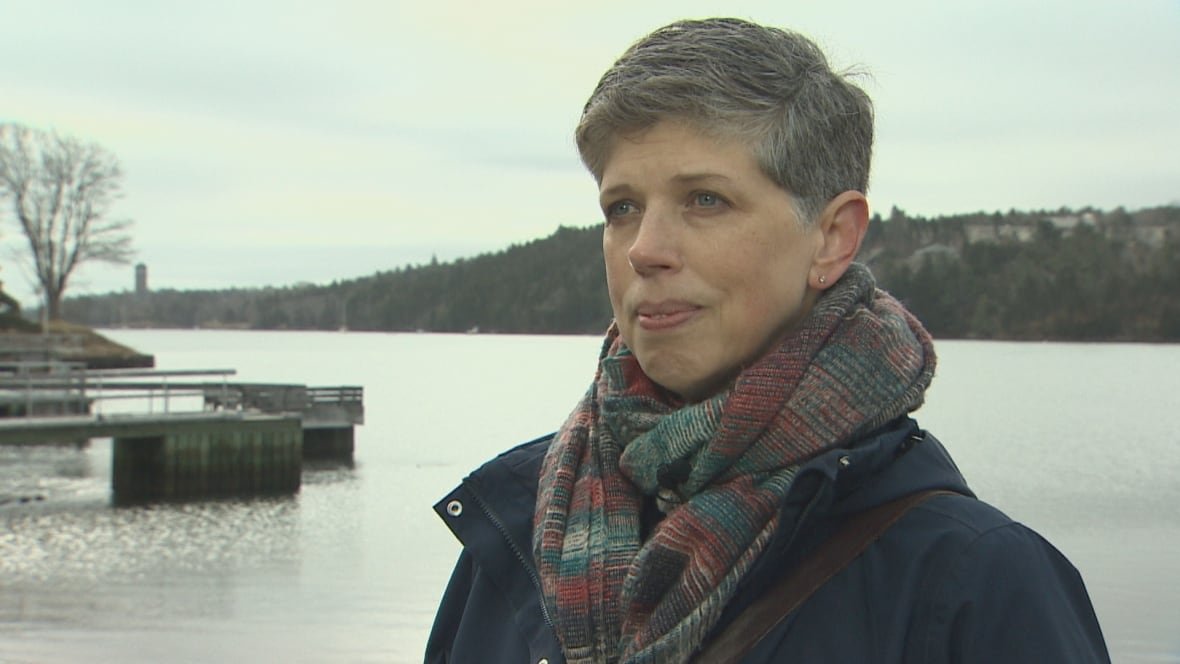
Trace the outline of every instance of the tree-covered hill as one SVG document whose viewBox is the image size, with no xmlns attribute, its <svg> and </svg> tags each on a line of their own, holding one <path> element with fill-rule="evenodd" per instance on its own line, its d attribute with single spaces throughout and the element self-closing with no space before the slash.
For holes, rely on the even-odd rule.
<svg viewBox="0 0 1180 664">
<path fill-rule="evenodd" d="M 1129 213 L 1121 209 L 1106 213 L 1093 210 L 969 215 L 934 219 L 910 218 L 897 210 L 873 229 L 862 251 L 883 286 L 904 301 L 937 337 L 990 339 L 1180 341 L 1180 207 L 1170 206 Z"/>
<path fill-rule="evenodd" d="M 602 332 L 611 321 L 601 257 L 601 229 L 562 227 L 547 238 L 469 259 L 401 268 L 358 279 L 323 285 L 299 285 L 277 288 L 194 291 L 161 290 L 143 294 L 129 292 L 69 299 L 66 306 L 67 318 L 98 327 L 140 326 L 161 327 L 235 327 L 257 329 L 288 329 L 416 331 L 461 332 L 476 329 L 485 332 L 569 333 Z"/>
<path fill-rule="evenodd" d="M 872 267 L 882 287 L 900 297 L 939 338 L 1180 341 L 1180 207 L 1171 206 L 1135 211 L 1069 210 L 972 214 L 933 218 L 912 217 L 895 208 L 887 217 L 874 217 L 859 258 Z M 551 237 L 468 259 L 408 267 L 332 284 L 214 291 L 158 291 L 144 294 L 118 293 L 69 299 L 65 304 L 66 318 L 93 326 L 232 327 L 259 329 L 337 329 L 403 331 L 538 333 L 601 333 L 611 319 L 600 245 L 601 226 L 582 228 L 560 227 Z"/>
</svg>

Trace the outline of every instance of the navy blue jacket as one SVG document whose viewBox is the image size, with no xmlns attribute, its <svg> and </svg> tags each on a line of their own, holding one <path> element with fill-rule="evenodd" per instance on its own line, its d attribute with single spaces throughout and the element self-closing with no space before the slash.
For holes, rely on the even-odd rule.
<svg viewBox="0 0 1180 664">
<path fill-rule="evenodd" d="M 906 417 L 849 449 L 834 450 L 808 462 L 799 472 L 782 507 L 784 526 L 743 581 L 716 628 L 718 632 L 848 516 L 919 490 L 944 488 L 962 495 L 937 495 L 910 511 L 845 569 L 832 578 L 754 648 L 742 662 L 927 663 L 1071 663 L 1110 662 L 1101 632 L 1079 573 L 1056 549 L 1034 532 L 973 497 L 943 446 Z M 540 465 L 550 439 L 545 437 L 506 452 L 472 474 L 435 507 L 464 547 L 439 609 L 426 651 L 426 664 L 484 662 L 565 662 L 542 601 L 532 555 L 532 522 Z"/>
</svg>

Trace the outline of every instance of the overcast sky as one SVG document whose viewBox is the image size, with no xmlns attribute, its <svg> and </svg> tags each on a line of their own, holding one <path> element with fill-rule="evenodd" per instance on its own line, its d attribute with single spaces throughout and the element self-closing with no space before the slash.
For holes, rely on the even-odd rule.
<svg viewBox="0 0 1180 664">
<path fill-rule="evenodd" d="M 1079 0 L 927 2 L 612 0 L 572 3 L 534 0 L 321 2 L 229 0 L 196 2 L 0 0 L 0 122 L 15 122 L 96 142 L 117 155 L 125 171 L 124 194 L 114 214 L 133 219 L 137 259 L 148 265 L 152 288 L 218 288 L 332 281 L 405 265 L 468 256 L 549 235 L 560 225 L 585 226 L 599 221 L 594 183 L 579 165 L 571 135 L 579 110 L 600 75 L 629 44 L 650 30 L 678 18 L 729 14 L 800 30 L 816 39 L 838 67 L 863 66 L 873 75 L 865 86 L 876 103 L 878 122 L 870 201 L 884 215 L 895 205 L 917 214 L 1086 206 L 1139 208 L 1180 202 L 1180 0 Z M 130 289 L 131 266 L 82 269 L 70 293 Z M 8 252 L 0 256 L 5 287 L 28 302 L 31 291 Z M 9 219 L 0 229 L 0 243 L 11 246 L 21 238 Z"/>
</svg>

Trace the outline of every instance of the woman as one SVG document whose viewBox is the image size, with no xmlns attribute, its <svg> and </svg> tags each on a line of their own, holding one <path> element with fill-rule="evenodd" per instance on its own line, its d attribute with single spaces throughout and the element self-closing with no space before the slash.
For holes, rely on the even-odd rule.
<svg viewBox="0 0 1180 664">
<path fill-rule="evenodd" d="M 676 22 L 640 40 L 605 74 L 586 106 L 576 134 L 582 158 L 598 182 L 605 223 L 603 249 L 614 322 L 604 341 L 597 374 L 585 397 L 555 435 L 511 450 L 478 470 L 436 507 L 465 546 L 427 644 L 427 662 L 684 662 L 711 648 L 742 662 L 1103 662 L 1109 659 L 1085 589 L 1074 567 L 1039 536 L 974 498 L 943 448 L 906 415 L 920 405 L 936 364 L 930 336 L 898 302 L 877 288 L 867 269 L 853 262 L 868 223 L 867 186 L 872 137 L 872 104 L 862 91 L 831 70 L 821 52 L 801 35 L 731 19 Z M 875 509 L 911 495 L 925 500 L 895 514 L 893 525 L 825 577 L 796 571 L 836 559 L 823 547 Z M 770 586 L 808 577 L 811 589 L 789 613 Z M 754 613 L 777 613 L 747 638 Z"/>
</svg>

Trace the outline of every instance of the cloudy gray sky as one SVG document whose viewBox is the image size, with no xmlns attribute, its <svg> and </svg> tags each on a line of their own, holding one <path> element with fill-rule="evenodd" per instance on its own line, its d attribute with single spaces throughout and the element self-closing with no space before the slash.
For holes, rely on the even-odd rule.
<svg viewBox="0 0 1180 664">
<path fill-rule="evenodd" d="M 114 212 L 135 221 L 135 246 L 155 288 L 216 288 L 331 281 L 409 264 L 467 256 L 548 235 L 559 225 L 587 225 L 599 221 L 594 183 L 580 168 L 570 134 L 582 104 L 600 75 L 628 44 L 648 31 L 677 18 L 728 14 L 797 29 L 815 38 L 838 66 L 863 65 L 873 76 L 865 85 L 877 104 L 878 134 L 870 200 L 884 214 L 894 205 L 919 214 L 1085 206 L 1138 208 L 1180 202 L 1180 0 L 802 1 L 599 0 L 595 2 L 399 0 L 136 2 L 128 0 L 0 0 L 0 120 L 49 129 L 99 143 L 119 157 L 126 173 L 125 195 Z M 86 267 L 72 293 L 130 289 L 132 268 Z M 21 299 L 30 299 L 28 284 L 6 252 L 0 277 Z M 0 243 L 14 245 L 18 230 L 6 222 Z"/>
</svg>

